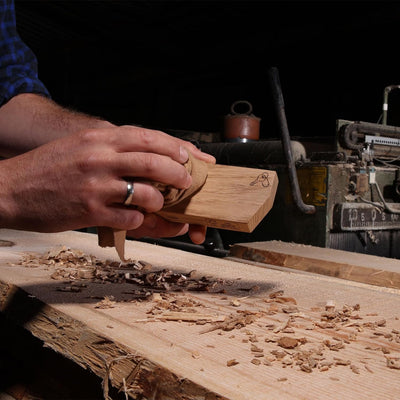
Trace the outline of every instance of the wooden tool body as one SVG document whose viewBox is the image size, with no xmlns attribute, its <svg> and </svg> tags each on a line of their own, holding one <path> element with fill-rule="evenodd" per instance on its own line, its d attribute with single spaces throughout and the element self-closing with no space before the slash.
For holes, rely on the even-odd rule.
<svg viewBox="0 0 400 400">
<path fill-rule="evenodd" d="M 157 214 L 168 220 L 236 231 L 252 232 L 271 209 L 274 201 L 278 183 L 277 175 L 275 171 L 233 166 L 208 164 L 208 175 L 205 183 L 195 194 L 176 205 L 164 209 Z"/>
</svg>

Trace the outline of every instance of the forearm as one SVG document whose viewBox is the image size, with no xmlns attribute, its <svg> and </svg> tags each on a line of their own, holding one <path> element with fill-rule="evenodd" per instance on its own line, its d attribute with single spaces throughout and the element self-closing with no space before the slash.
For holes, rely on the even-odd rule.
<svg viewBox="0 0 400 400">
<path fill-rule="evenodd" d="M 63 108 L 51 100 L 39 95 L 26 93 L 18 95 L 5 104 L 0 109 L 0 156 L 4 157 L 8 157 L 23 153 L 55 139 L 59 138 L 84 129 L 110 127 L 112 124 L 99 118 L 90 116 Z"/>
</svg>

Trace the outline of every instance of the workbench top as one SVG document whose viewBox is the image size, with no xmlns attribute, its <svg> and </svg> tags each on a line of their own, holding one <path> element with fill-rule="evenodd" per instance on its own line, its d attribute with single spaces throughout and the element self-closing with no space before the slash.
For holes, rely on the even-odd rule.
<svg viewBox="0 0 400 400">
<path fill-rule="evenodd" d="M 96 235 L 77 232 L 48 234 L 0 229 L 0 310 L 30 331 L 48 346 L 105 379 L 109 384 L 120 388 L 133 398 L 158 399 L 228 399 L 232 400 L 299 399 L 397 399 L 400 390 L 400 290 L 296 271 L 279 270 L 227 259 L 219 259 L 135 241 L 126 241 L 126 257 L 133 260 L 129 265 L 119 265 L 115 249 L 98 247 Z M 58 261 L 62 254 L 85 258 L 79 251 L 93 256 L 87 266 Z"/>
</svg>

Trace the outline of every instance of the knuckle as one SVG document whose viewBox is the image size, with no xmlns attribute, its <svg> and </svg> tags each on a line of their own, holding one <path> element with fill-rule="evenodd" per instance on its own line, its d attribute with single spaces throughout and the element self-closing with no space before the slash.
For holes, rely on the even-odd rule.
<svg viewBox="0 0 400 400">
<path fill-rule="evenodd" d="M 150 212 L 155 212 L 160 210 L 163 206 L 164 202 L 164 198 L 162 194 L 157 190 L 156 190 L 152 187 L 147 187 L 146 190 L 143 190 L 142 197 L 142 201 L 144 205 L 146 210 Z"/>
<path fill-rule="evenodd" d="M 82 152 L 80 156 L 76 161 L 77 167 L 82 173 L 87 174 L 92 173 L 96 173 L 101 170 L 106 166 L 112 162 L 111 154 L 101 150 L 97 149 L 89 149 Z"/>
<path fill-rule="evenodd" d="M 75 162 L 79 171 L 86 174 L 97 170 L 108 163 L 111 159 L 112 154 L 107 150 L 107 146 L 101 145 L 102 141 L 102 134 L 95 130 L 87 130 L 77 133 L 79 143 L 79 147 L 75 150 Z"/>
<path fill-rule="evenodd" d="M 138 138 L 139 141 L 146 146 L 150 146 L 154 141 L 155 140 L 153 132 L 152 132 L 149 130 L 142 128 L 137 128 L 137 132 Z"/>
<path fill-rule="evenodd" d="M 99 205 L 99 183 L 97 179 L 91 178 L 86 180 L 85 181 L 85 190 L 81 192 L 81 203 L 87 214 L 94 214 L 98 211 Z"/>
<path fill-rule="evenodd" d="M 91 153 L 87 154 L 84 154 L 83 157 L 79 158 L 76 163 L 77 165 L 78 170 L 85 174 L 95 169 L 99 162 L 98 155 L 95 153 Z"/>
<path fill-rule="evenodd" d="M 125 226 L 129 225 L 129 223 L 132 217 L 128 213 L 116 212 L 114 213 L 113 214 L 113 221 L 116 225 L 121 226 Z"/>
<path fill-rule="evenodd" d="M 99 141 L 99 137 L 101 134 L 98 130 L 88 129 L 84 130 L 77 133 L 78 138 L 82 145 L 83 144 L 89 144 L 96 143 Z"/>
<path fill-rule="evenodd" d="M 198 150 L 196 146 L 192 143 L 188 141 L 185 141 L 183 145 L 184 147 L 192 153 L 196 151 L 197 150 Z"/>
<path fill-rule="evenodd" d="M 112 216 L 112 225 L 117 228 L 122 229 L 130 230 L 131 229 L 137 229 L 143 222 L 143 218 L 144 218 L 142 213 L 136 210 L 131 210 L 124 212 L 114 212 Z"/>
<path fill-rule="evenodd" d="M 152 175 L 160 170 L 161 166 L 159 157 L 157 157 L 152 154 L 148 153 L 144 153 L 141 160 L 143 169 L 146 174 Z"/>
<path fill-rule="evenodd" d="M 130 212 L 126 222 L 126 228 L 127 230 L 131 229 L 135 229 L 139 227 L 143 222 L 144 217 L 143 214 L 137 211 L 133 212 Z"/>
</svg>

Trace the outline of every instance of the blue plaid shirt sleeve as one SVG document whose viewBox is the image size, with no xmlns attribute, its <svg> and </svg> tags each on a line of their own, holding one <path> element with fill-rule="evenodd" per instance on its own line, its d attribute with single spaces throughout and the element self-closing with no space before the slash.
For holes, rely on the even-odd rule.
<svg viewBox="0 0 400 400">
<path fill-rule="evenodd" d="M 0 0 L 0 106 L 18 94 L 23 93 L 35 93 L 50 97 L 49 93 L 45 86 L 38 78 L 37 65 L 37 60 L 34 54 L 28 46 L 22 41 L 17 32 L 16 27 L 15 8 L 13 0 Z"/>
</svg>

